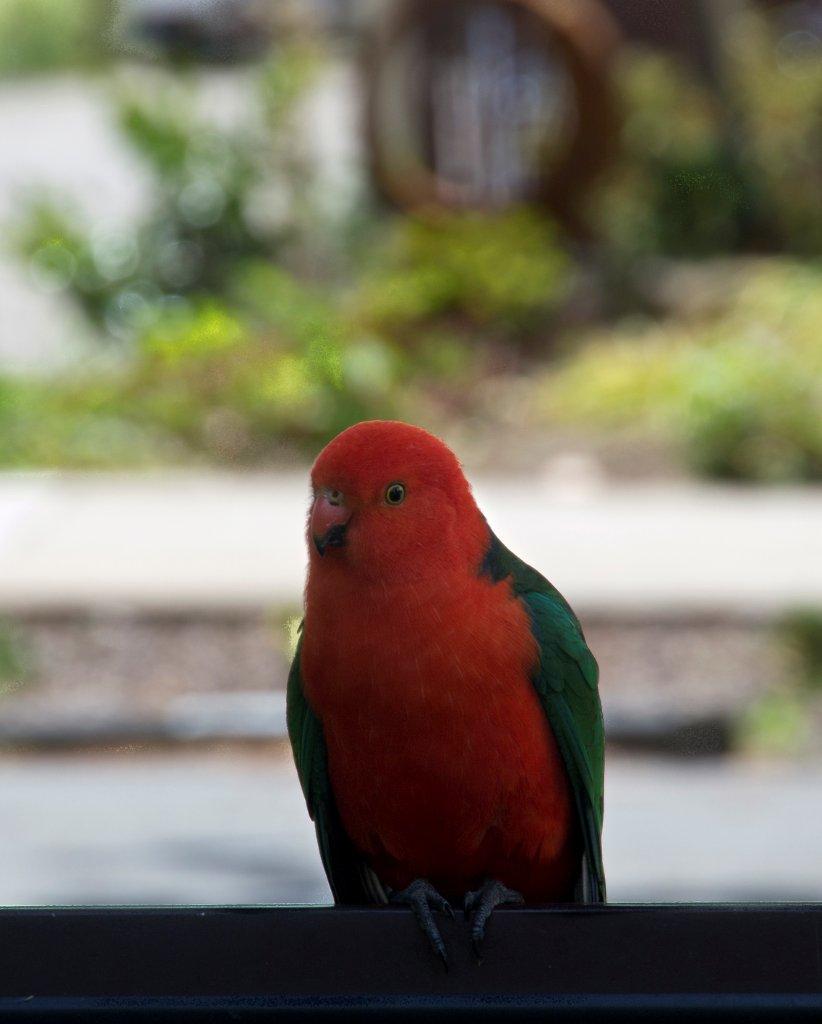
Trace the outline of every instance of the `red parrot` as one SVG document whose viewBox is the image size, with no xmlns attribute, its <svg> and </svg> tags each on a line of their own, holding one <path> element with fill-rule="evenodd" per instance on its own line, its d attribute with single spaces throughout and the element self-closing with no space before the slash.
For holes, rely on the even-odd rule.
<svg viewBox="0 0 822 1024">
<path fill-rule="evenodd" d="M 457 458 L 443 442 L 415 425 L 372 420 L 344 430 L 319 454 L 311 473 L 313 497 L 308 522 L 309 563 L 303 625 L 288 684 L 288 727 L 295 760 L 332 892 L 337 903 L 396 902 L 411 905 L 433 948 L 447 964 L 446 951 L 431 910 L 450 912 L 450 901 L 464 901 L 477 954 L 493 907 L 505 902 L 605 901 L 605 882 L 601 851 L 604 740 L 597 665 L 571 607 L 550 583 L 514 555 L 495 537 L 477 506 Z"/>
</svg>

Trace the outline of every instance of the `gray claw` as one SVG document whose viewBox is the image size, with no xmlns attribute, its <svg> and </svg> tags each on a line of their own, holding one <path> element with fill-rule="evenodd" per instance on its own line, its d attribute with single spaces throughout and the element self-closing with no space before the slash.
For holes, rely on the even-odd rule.
<svg viewBox="0 0 822 1024">
<path fill-rule="evenodd" d="M 409 906 L 412 910 L 433 951 L 441 960 L 446 970 L 448 970 L 448 959 L 445 945 L 433 917 L 432 908 L 445 913 L 453 919 L 454 913 L 448 901 L 427 880 L 419 879 L 411 883 L 406 889 L 399 891 L 392 890 L 389 894 L 389 902 Z"/>
<path fill-rule="evenodd" d="M 524 897 L 517 891 L 506 887 L 503 883 L 493 880 L 487 880 L 480 889 L 466 893 L 464 900 L 464 916 L 471 921 L 471 942 L 473 951 L 478 962 L 482 962 L 481 950 L 485 935 L 485 926 L 494 909 L 501 904 L 524 904 Z"/>
</svg>

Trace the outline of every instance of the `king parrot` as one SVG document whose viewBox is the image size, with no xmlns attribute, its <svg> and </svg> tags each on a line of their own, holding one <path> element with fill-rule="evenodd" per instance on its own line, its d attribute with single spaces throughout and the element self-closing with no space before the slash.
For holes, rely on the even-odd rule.
<svg viewBox="0 0 822 1024">
<path fill-rule="evenodd" d="M 555 587 L 502 544 L 479 511 L 456 456 L 443 442 L 420 428 L 399 422 L 367 421 L 350 427 L 331 441 L 314 461 L 308 531 L 309 562 L 303 622 L 287 685 L 287 724 L 295 761 L 333 897 L 340 904 L 395 902 L 410 905 L 434 950 L 447 963 L 446 951 L 432 911 L 451 913 L 450 901 L 463 901 L 477 955 L 493 907 L 506 902 L 604 902 L 605 882 L 602 854 L 604 739 L 597 666 L 575 613 Z"/>
</svg>

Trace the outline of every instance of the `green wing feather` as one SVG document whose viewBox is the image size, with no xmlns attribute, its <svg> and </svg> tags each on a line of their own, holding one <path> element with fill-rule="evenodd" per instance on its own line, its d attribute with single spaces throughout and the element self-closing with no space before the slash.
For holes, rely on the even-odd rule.
<svg viewBox="0 0 822 1024">
<path fill-rule="evenodd" d="M 314 822 L 321 859 L 336 903 L 386 903 L 386 893 L 376 876 L 355 850 L 339 818 L 328 772 L 326 746 L 321 724 L 308 703 L 304 692 L 300 668 L 302 637 L 300 637 L 289 674 L 287 686 L 287 726 L 296 766 L 310 816 Z"/>
<path fill-rule="evenodd" d="M 605 902 L 606 891 L 601 846 L 604 786 L 604 727 L 598 688 L 598 666 L 586 643 L 579 621 L 559 591 L 535 570 L 519 559 L 491 532 L 491 542 L 480 570 L 496 581 L 510 578 L 514 592 L 524 602 L 530 617 L 532 630 L 539 646 L 540 660 L 533 681 L 561 752 L 572 787 L 584 846 L 584 853 L 576 897 L 582 902 Z"/>
</svg>

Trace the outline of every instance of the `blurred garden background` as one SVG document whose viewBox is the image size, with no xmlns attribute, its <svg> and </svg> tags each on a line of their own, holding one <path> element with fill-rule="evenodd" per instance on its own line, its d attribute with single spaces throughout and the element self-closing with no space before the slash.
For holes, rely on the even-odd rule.
<svg viewBox="0 0 822 1024">
<path fill-rule="evenodd" d="M 555 582 L 579 611 L 599 662 L 611 753 L 606 800 L 606 853 L 613 899 L 822 899 L 822 412 L 822 10 L 820 0 L 577 0 L 123 0 L 0 0 L 0 808 L 8 826 L 0 843 L 0 902 L 296 902 L 329 898 L 284 743 L 282 689 L 300 607 L 308 466 L 337 431 L 362 418 L 404 418 L 441 434 L 461 456 L 494 529 Z"/>
</svg>

